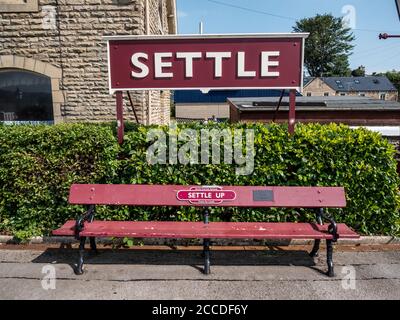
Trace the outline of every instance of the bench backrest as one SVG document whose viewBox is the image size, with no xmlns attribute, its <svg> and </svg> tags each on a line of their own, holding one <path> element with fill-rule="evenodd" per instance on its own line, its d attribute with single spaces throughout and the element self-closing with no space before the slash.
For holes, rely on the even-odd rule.
<svg viewBox="0 0 400 320">
<path fill-rule="evenodd" d="M 72 184 L 68 201 L 72 204 L 97 205 L 122 205 L 145 206 L 195 206 L 252 207 L 276 207 L 321 208 L 333 207 L 338 208 L 346 206 L 345 192 L 343 187 L 294 187 L 264 186 L 193 186 L 171 185 L 123 185 L 101 184 Z"/>
</svg>

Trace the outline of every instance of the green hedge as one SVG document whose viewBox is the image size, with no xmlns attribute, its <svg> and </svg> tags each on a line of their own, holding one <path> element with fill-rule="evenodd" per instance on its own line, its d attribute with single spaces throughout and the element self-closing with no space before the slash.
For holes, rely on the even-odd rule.
<svg viewBox="0 0 400 320">
<path fill-rule="evenodd" d="M 253 129 L 255 133 L 255 166 L 253 174 L 240 176 L 235 174 L 236 165 L 149 165 L 146 161 L 146 151 L 151 143 L 146 139 L 149 128 L 158 128 L 168 132 L 168 127 L 149 127 L 128 125 L 124 146 L 119 147 L 116 141 L 114 124 L 65 124 L 52 126 L 0 126 L 0 232 L 13 234 L 17 237 L 23 239 L 36 235 L 47 234 L 53 229 L 82 212 L 85 208 L 67 205 L 68 190 L 72 183 L 111 183 L 233 185 L 254 185 L 345 186 L 349 205 L 343 210 L 333 209 L 329 211 L 340 222 L 346 223 L 363 234 L 400 235 L 400 220 L 399 213 L 400 201 L 398 190 L 400 185 L 394 158 L 395 148 L 378 134 L 362 129 L 352 130 L 345 126 L 312 124 L 298 125 L 294 136 L 288 136 L 286 126 L 253 124 L 238 124 L 178 125 L 178 131 L 187 128 L 199 130 L 203 128 L 213 128 L 234 130 L 243 129 Z M 98 207 L 97 219 L 136 220 L 201 220 L 201 210 L 194 208 L 158 208 Z M 279 209 L 213 208 L 212 219 L 216 221 L 306 221 L 314 218 L 314 213 L 307 210 Z"/>
<path fill-rule="evenodd" d="M 0 230 L 12 233 L 17 237 L 23 239 L 36 235 L 48 234 L 51 229 L 61 224 L 67 219 L 76 215 L 77 209 L 67 204 L 69 186 L 73 183 L 106 182 L 109 177 L 115 174 L 117 163 L 118 148 L 113 134 L 109 127 L 83 124 L 73 125 L 39 126 L 0 126 Z"/>
</svg>

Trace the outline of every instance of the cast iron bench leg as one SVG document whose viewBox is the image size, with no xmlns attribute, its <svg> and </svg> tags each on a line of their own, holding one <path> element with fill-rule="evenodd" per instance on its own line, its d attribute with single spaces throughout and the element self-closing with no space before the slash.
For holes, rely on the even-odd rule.
<svg viewBox="0 0 400 320">
<path fill-rule="evenodd" d="M 321 239 L 315 239 L 313 248 L 309 255 L 312 257 L 314 257 L 318 256 L 318 253 L 320 246 Z M 319 225 L 323 225 L 323 219 L 322 221 L 324 214 L 324 210 L 323 208 L 319 208 L 317 209 L 316 210 L 316 218 L 317 222 Z"/>
<path fill-rule="evenodd" d="M 328 270 L 327 275 L 330 277 L 334 277 L 334 273 L 333 258 L 332 259 L 333 253 L 333 240 L 326 240 L 327 252 L 327 260 Z"/>
<path fill-rule="evenodd" d="M 89 238 L 90 242 L 90 247 L 92 252 L 96 254 L 98 253 L 97 250 L 96 241 L 95 239 L 97 238 L 93 237 L 91 237 Z"/>
<path fill-rule="evenodd" d="M 210 274 L 210 251 L 209 247 L 210 241 L 209 239 L 204 239 L 204 247 L 203 251 L 204 255 L 204 274 L 206 274 L 206 275 Z"/>
<path fill-rule="evenodd" d="M 309 255 L 311 256 L 309 257 L 314 257 L 318 256 L 318 253 L 320 245 L 321 240 L 319 239 L 315 239 L 314 244 L 312 250 Z"/>
<path fill-rule="evenodd" d="M 75 271 L 76 274 L 78 275 L 82 275 L 83 273 L 84 255 L 84 248 L 86 240 L 86 237 L 82 237 L 80 238 L 79 253 L 79 257 L 77 267 Z"/>
</svg>

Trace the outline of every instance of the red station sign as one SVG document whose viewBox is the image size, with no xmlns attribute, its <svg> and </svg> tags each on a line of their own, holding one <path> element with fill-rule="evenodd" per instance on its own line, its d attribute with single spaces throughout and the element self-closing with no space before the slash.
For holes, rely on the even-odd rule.
<svg viewBox="0 0 400 320">
<path fill-rule="evenodd" d="M 108 41 L 109 75 L 110 92 L 132 90 L 175 89 L 254 89 L 258 88 L 295 89 L 301 92 L 303 75 L 303 56 L 304 40 L 308 34 L 296 33 L 283 34 L 223 35 L 155 36 L 105 37 Z"/>
</svg>

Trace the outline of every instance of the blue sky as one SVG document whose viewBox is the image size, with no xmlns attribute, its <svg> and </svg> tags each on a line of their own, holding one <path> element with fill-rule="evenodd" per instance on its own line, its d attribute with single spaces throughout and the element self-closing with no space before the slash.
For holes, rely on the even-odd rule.
<svg viewBox="0 0 400 320">
<path fill-rule="evenodd" d="M 345 6 L 353 6 L 356 18 L 351 21 L 355 24 L 353 32 L 356 37 L 354 50 L 349 62 L 353 69 L 361 65 L 365 65 L 368 73 L 386 71 L 394 69 L 400 70 L 400 38 L 378 40 L 378 33 L 385 32 L 395 34 L 400 34 L 400 21 L 398 17 L 394 0 L 251 0 L 177 0 L 178 14 L 178 31 L 182 34 L 198 33 L 200 20 L 204 25 L 204 33 L 245 33 L 290 32 L 296 20 L 318 14 L 331 13 L 335 16 L 341 17 L 347 15 Z"/>
</svg>

